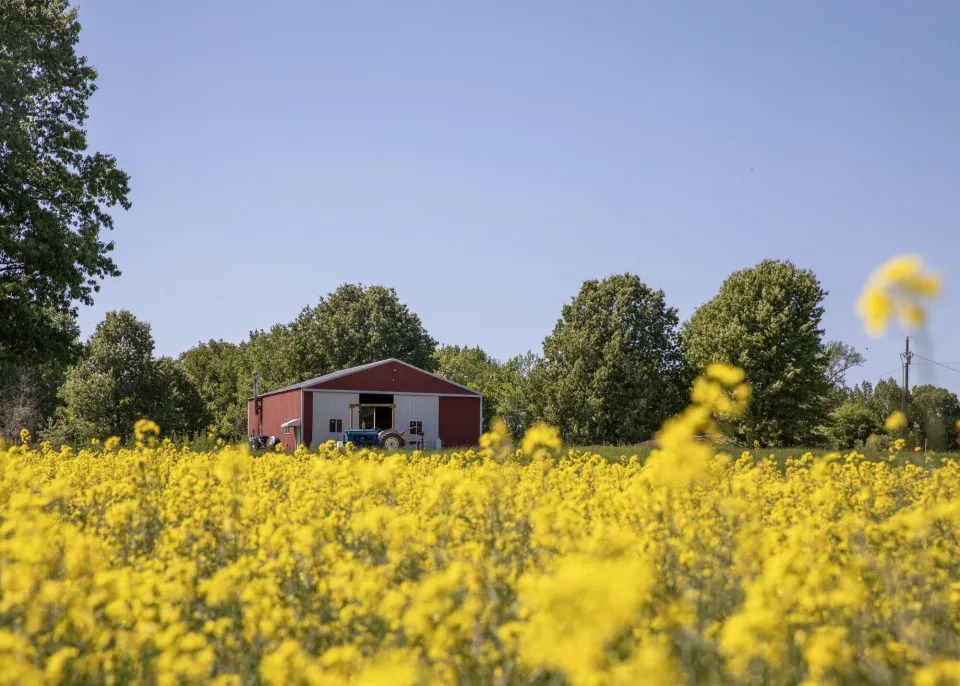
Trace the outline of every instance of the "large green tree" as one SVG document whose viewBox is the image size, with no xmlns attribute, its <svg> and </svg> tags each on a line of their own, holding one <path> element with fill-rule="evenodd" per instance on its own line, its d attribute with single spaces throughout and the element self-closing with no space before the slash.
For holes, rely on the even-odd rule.
<svg viewBox="0 0 960 686">
<path fill-rule="evenodd" d="M 51 438 L 67 441 L 82 441 L 114 435 L 125 436 L 130 434 L 136 421 L 142 418 L 153 419 L 160 423 L 163 434 L 170 435 L 200 432 L 208 420 L 202 400 L 196 390 L 183 373 L 171 360 L 157 360 L 153 357 L 154 343 L 149 324 L 139 321 L 128 310 L 108 313 L 89 338 L 80 361 L 68 370 L 60 395 L 64 405 L 58 411 L 57 418 L 49 434 Z"/>
<path fill-rule="evenodd" d="M 95 89 L 96 71 L 75 51 L 80 29 L 76 11 L 64 0 L 0 0 L 0 362 L 44 363 L 52 358 L 69 359 L 75 338 L 71 328 L 60 326 L 51 312 L 70 316 L 77 302 L 90 304 L 102 278 L 120 273 L 109 256 L 113 246 L 101 238 L 101 230 L 114 227 L 108 209 L 117 205 L 128 208 L 128 178 L 109 155 L 88 152 L 85 128 L 88 101 Z"/>
<path fill-rule="evenodd" d="M 867 404 L 877 415 L 881 420 L 885 420 L 895 411 L 902 409 L 902 387 L 892 378 L 888 378 L 880 381 L 873 386 L 867 400 Z"/>
<path fill-rule="evenodd" d="M 249 388 L 241 388 L 240 383 L 245 366 L 242 359 L 243 348 L 233 343 L 212 339 L 186 351 L 179 356 L 179 363 L 183 372 L 192 383 L 202 399 L 218 434 L 237 440 L 246 434 L 246 406 L 243 401 L 249 393 Z M 248 387 L 252 379 L 246 379 Z"/>
<path fill-rule="evenodd" d="M 211 428 L 213 416 L 194 383 L 186 374 L 177 360 L 165 356 L 155 361 L 162 395 L 157 405 L 153 418 L 161 428 L 162 433 L 169 436 L 190 437 L 201 435 Z"/>
<path fill-rule="evenodd" d="M 541 358 L 532 352 L 528 352 L 510 358 L 501 365 L 497 393 L 497 415 L 503 419 L 515 437 L 521 437 L 529 427 L 543 419 L 542 409 L 536 402 L 532 390 L 532 379 L 534 371 L 541 363 Z"/>
<path fill-rule="evenodd" d="M 299 380 L 346 368 L 387 358 L 396 358 L 421 368 L 432 369 L 436 342 L 426 331 L 419 317 L 400 301 L 394 289 L 377 285 L 366 287 L 354 284 L 344 284 L 320 300 L 316 306 L 305 308 L 289 326 L 289 345 L 284 354 L 290 379 Z"/>
<path fill-rule="evenodd" d="M 724 362 L 742 367 L 753 390 L 753 398 L 749 411 L 736 427 L 741 438 L 767 445 L 801 444 L 816 440 L 817 428 L 826 420 L 828 383 L 826 374 L 827 360 L 823 351 L 821 321 L 825 293 L 814 273 L 785 261 L 766 260 L 753 267 L 735 272 L 725 280 L 716 296 L 698 309 L 683 328 L 682 339 L 687 360 L 692 367 L 700 369 L 713 362 Z"/>
<path fill-rule="evenodd" d="M 64 340 L 75 341 L 59 354 L 28 360 L 20 359 L 0 361 L 0 435 L 14 436 L 24 427 L 34 433 L 50 419 L 60 403 L 57 395 L 58 389 L 63 382 L 67 370 L 80 354 L 79 330 L 74 316 L 50 312 L 50 325 L 64 332 Z"/>
<path fill-rule="evenodd" d="M 845 403 L 851 396 L 852 390 L 847 384 L 846 375 L 848 371 L 864 364 L 865 358 L 851 345 L 838 341 L 829 341 L 823 345 L 826 367 L 826 375 L 829 388 L 827 401 L 831 411 L 835 410 Z"/>
<path fill-rule="evenodd" d="M 653 290 L 632 274 L 620 274 L 605 279 L 585 281 L 577 296 L 562 308 L 561 316 L 552 332 L 544 341 L 543 360 L 533 372 L 531 382 L 545 419 L 557 426 L 566 440 L 579 443 L 630 443 L 650 438 L 665 418 L 677 411 L 684 403 L 686 382 L 682 357 L 677 338 L 678 317 L 675 309 L 668 306 L 661 290 Z"/>
<path fill-rule="evenodd" d="M 830 341 L 824 344 L 823 350 L 826 360 L 826 372 L 828 383 L 835 387 L 846 388 L 846 375 L 849 370 L 862 366 L 865 362 L 864 356 L 851 345 L 838 341 Z"/>
</svg>

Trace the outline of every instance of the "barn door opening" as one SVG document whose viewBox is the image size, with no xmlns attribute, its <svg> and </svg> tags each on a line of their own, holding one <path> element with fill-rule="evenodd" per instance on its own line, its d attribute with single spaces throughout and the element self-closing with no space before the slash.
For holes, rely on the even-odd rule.
<svg viewBox="0 0 960 686">
<path fill-rule="evenodd" d="M 394 429 L 394 410 L 393 406 L 361 406 L 358 408 L 359 416 L 359 427 L 365 429 L 375 428 L 379 430 Z"/>
<path fill-rule="evenodd" d="M 364 429 L 373 428 L 375 423 L 375 408 L 371 407 L 358 407 L 359 423 L 359 428 Z"/>
<path fill-rule="evenodd" d="M 394 428 L 394 394 L 360 393 L 358 399 L 361 406 L 359 410 L 360 414 L 360 426 L 366 428 L 375 428 L 382 430 Z M 372 405 L 367 407 L 362 405 Z"/>
<path fill-rule="evenodd" d="M 374 427 L 380 430 L 389 429 L 393 429 L 393 408 L 389 407 L 376 407 L 372 408 L 375 412 Z"/>
<path fill-rule="evenodd" d="M 362 429 L 378 429 L 382 431 L 385 429 L 393 429 L 393 427 L 395 405 L 353 405 L 357 410 L 358 426 Z"/>
</svg>

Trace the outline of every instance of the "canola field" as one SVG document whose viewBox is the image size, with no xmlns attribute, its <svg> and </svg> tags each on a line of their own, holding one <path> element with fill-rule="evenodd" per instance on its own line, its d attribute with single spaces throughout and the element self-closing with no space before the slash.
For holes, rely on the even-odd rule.
<svg viewBox="0 0 960 686">
<path fill-rule="evenodd" d="M 115 443 L 80 452 L 18 445 L 0 450 L 0 680 L 7 683 L 527 684 L 756 683 L 953 683 L 960 675 L 960 463 L 927 455 L 912 463 L 867 460 L 857 454 L 788 460 L 785 468 L 749 457 L 710 456 L 700 465 L 686 464 L 683 479 L 665 471 L 665 453 L 616 465 L 590 454 L 561 454 L 555 431 L 537 426 L 515 447 L 502 430 L 486 435 L 480 450 L 433 456 L 332 450 L 253 457 L 235 448 L 199 453 L 152 441 L 148 424 L 137 449 L 117 449 Z M 701 401 L 717 403 L 738 379 L 701 383 Z M 675 443 L 700 420 L 689 415 L 671 426 Z"/>
<path fill-rule="evenodd" d="M 665 423 L 649 456 L 614 463 L 592 452 L 563 452 L 555 429 L 535 425 L 516 447 L 498 422 L 476 450 L 437 454 L 320 450 L 252 457 L 245 449 L 225 446 L 203 453 L 157 441 L 158 427 L 145 419 L 136 426 L 137 448 L 121 448 L 118 437 L 80 451 L 32 444 L 26 431 L 17 445 L 0 447 L 0 683 L 33 684 L 494 684 L 915 684 L 922 686 L 960 682 L 960 461 L 928 454 L 894 454 L 872 461 L 857 453 L 779 460 L 721 454 L 696 437 L 718 434 L 718 419 L 742 417 L 752 394 L 741 369 L 714 363 L 693 384 L 690 407 Z M 890 261 L 872 277 L 859 307 L 870 329 L 879 332 L 893 316 L 917 325 L 925 314 L 916 302 L 935 294 L 940 284 L 910 256 Z M 887 427 L 895 431 L 906 418 L 892 415 Z"/>
</svg>

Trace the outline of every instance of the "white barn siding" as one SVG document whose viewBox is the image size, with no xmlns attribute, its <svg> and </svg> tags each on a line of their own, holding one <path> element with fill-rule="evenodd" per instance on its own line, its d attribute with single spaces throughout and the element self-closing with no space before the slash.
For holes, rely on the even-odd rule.
<svg viewBox="0 0 960 686">
<path fill-rule="evenodd" d="M 424 448 L 432 449 L 436 446 L 439 430 L 439 395 L 394 394 L 394 402 L 396 406 L 395 415 L 395 430 L 402 431 L 409 428 L 411 421 L 421 421 L 424 433 Z M 408 433 L 403 436 L 409 440 L 416 440 Z"/>
<path fill-rule="evenodd" d="M 344 438 L 343 433 L 333 433 L 329 431 L 331 419 L 341 419 L 343 431 L 349 428 L 350 414 L 349 404 L 359 402 L 359 394 L 347 392 L 313 392 L 313 425 L 312 442 L 314 446 L 321 444 L 329 440 L 338 441 Z"/>
</svg>

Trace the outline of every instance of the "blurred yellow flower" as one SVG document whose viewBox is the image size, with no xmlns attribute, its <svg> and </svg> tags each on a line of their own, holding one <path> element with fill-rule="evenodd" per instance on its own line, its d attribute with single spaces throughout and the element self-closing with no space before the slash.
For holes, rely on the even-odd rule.
<svg viewBox="0 0 960 686">
<path fill-rule="evenodd" d="M 884 332 L 891 318 L 897 315 L 905 327 L 914 328 L 923 324 L 925 320 L 923 301 L 938 297 L 940 290 L 940 278 L 936 274 L 924 272 L 921 258 L 914 255 L 906 255 L 892 259 L 880 267 L 871 275 L 857 304 L 857 310 L 863 319 L 868 332 L 876 337 Z"/>
<path fill-rule="evenodd" d="M 561 441 L 556 428 L 543 424 L 536 424 L 528 429 L 523 438 L 521 444 L 521 449 L 525 455 L 531 456 L 541 449 L 554 454 L 561 446 Z"/>
<path fill-rule="evenodd" d="M 907 424 L 907 416 L 900 410 L 895 410 L 885 421 L 885 429 L 893 431 L 903 429 Z"/>
<path fill-rule="evenodd" d="M 135 423 L 134 430 L 134 436 L 138 442 L 142 442 L 156 439 L 159 435 L 160 429 L 156 422 L 148 419 L 140 419 Z"/>
</svg>

